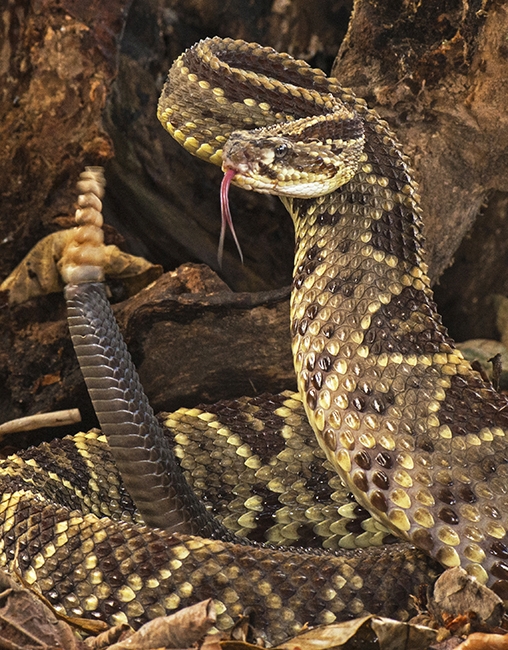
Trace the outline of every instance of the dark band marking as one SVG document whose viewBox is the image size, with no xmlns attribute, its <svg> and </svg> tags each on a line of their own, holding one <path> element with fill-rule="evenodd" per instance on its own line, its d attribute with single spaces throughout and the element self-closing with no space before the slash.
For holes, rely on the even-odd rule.
<svg viewBox="0 0 508 650">
<path fill-rule="evenodd" d="M 374 122 L 365 122 L 365 129 L 366 141 L 364 146 L 364 150 L 367 155 L 374 174 L 384 177 L 388 179 L 388 187 L 395 192 L 400 192 L 407 184 L 411 183 L 411 178 L 408 173 L 404 162 L 401 157 L 396 158 L 392 152 L 387 151 L 387 147 L 382 141 L 383 135 L 376 132 Z"/>
<path fill-rule="evenodd" d="M 242 75 L 233 69 L 227 75 L 222 69 L 212 70 L 195 49 L 190 49 L 183 56 L 183 64 L 201 80 L 207 81 L 213 87 L 219 87 L 223 90 L 225 98 L 232 102 L 236 101 L 242 102 L 244 98 L 251 98 L 254 91 L 258 103 L 266 102 L 274 113 L 280 112 L 292 115 L 296 119 L 331 113 L 331 109 L 323 105 L 307 99 L 300 95 L 296 96 L 290 93 L 282 93 L 276 87 L 273 91 L 260 83 L 253 89 L 252 82 L 246 83 Z M 299 74 L 295 74 L 295 86 L 310 87 L 310 75 L 308 80 Z M 261 71 L 261 65 L 251 71 L 278 79 L 277 70 L 271 71 Z M 237 68 L 242 68 L 242 60 L 229 58 L 231 63 L 223 59 L 223 62 Z M 252 69 L 255 63 L 261 63 L 262 56 L 258 62 L 257 57 L 251 56 L 253 62 Z M 231 53 L 232 57 L 236 57 L 237 53 Z M 307 86 L 303 85 L 307 82 Z"/>
<path fill-rule="evenodd" d="M 305 488 L 312 492 L 316 503 L 331 503 L 332 501 L 331 497 L 335 490 L 330 487 L 330 480 L 337 475 L 333 472 L 330 472 L 324 468 L 323 464 L 317 461 L 313 461 L 303 469 L 303 474 L 305 477 Z"/>
<path fill-rule="evenodd" d="M 299 133 L 284 135 L 284 138 L 292 142 L 308 141 L 315 140 L 320 142 L 324 142 L 328 139 L 335 140 L 356 140 L 362 137 L 364 132 L 363 121 L 359 116 L 351 119 L 323 120 L 303 128 Z M 330 146 L 330 150 L 335 154 L 339 151 Z"/>
<path fill-rule="evenodd" d="M 304 259 L 295 270 L 295 273 L 293 283 L 296 288 L 300 288 L 305 280 L 316 268 L 324 259 L 321 254 L 321 250 L 316 244 L 308 250 Z M 294 318 L 292 324 L 293 334 L 300 330 L 300 324 Z M 308 199 L 303 199 L 304 202 L 309 201 Z M 304 324 L 302 327 L 306 330 L 306 326 Z M 305 203 L 303 207 L 305 210 Z"/>
<path fill-rule="evenodd" d="M 256 528 L 246 534 L 247 538 L 255 542 L 266 543 L 266 531 L 276 523 L 275 514 L 281 507 L 278 494 L 270 490 L 262 483 L 251 485 L 251 491 L 253 495 L 260 496 L 262 500 L 261 503 L 262 510 L 255 515 L 254 520 Z"/>
<path fill-rule="evenodd" d="M 84 493 L 89 492 L 88 484 L 91 477 L 89 469 L 85 461 L 76 451 L 75 443 L 71 440 L 65 438 L 60 440 L 56 440 L 38 447 L 25 450 L 18 455 L 26 461 L 34 458 L 40 467 L 43 467 L 45 472 L 53 472 L 63 480 L 67 480 L 74 486 L 79 489 Z M 72 462 L 68 459 L 72 458 Z"/>
<path fill-rule="evenodd" d="M 395 256 L 399 259 L 407 262 L 412 266 L 418 266 L 420 262 L 419 255 L 420 247 L 418 243 L 417 236 L 418 230 L 416 224 L 416 215 L 408 208 L 397 203 L 390 212 L 385 212 L 381 219 L 372 221 L 370 229 L 372 233 L 371 243 L 376 249 Z"/>
<path fill-rule="evenodd" d="M 506 399 L 484 383 L 477 375 L 471 374 L 467 378 L 459 375 L 451 376 L 451 385 L 447 392 L 438 415 L 440 423 L 448 425 L 454 436 L 461 436 L 472 433 L 477 433 L 484 427 L 498 427 L 506 431 L 508 427 L 508 409 L 506 409 Z M 508 462 L 508 458 L 501 453 L 496 453 L 485 458 L 482 466 L 487 473 L 493 473 L 499 465 Z M 485 404 L 489 404 L 489 408 L 485 408 Z"/>
<path fill-rule="evenodd" d="M 241 411 L 241 404 L 234 400 L 223 400 L 212 405 L 201 405 L 196 408 L 215 414 L 220 423 L 227 427 L 231 432 L 239 435 L 244 442 L 250 446 L 254 454 L 257 454 L 262 462 L 269 462 L 277 454 L 285 448 L 285 442 L 280 432 L 284 424 L 284 419 L 273 412 L 281 406 L 286 398 L 282 395 L 278 396 L 264 394 L 248 401 L 246 405 L 256 406 L 260 409 L 251 415 L 265 424 L 262 432 L 255 429 L 248 414 Z"/>
<path fill-rule="evenodd" d="M 308 89 L 315 89 L 322 93 L 324 83 L 328 81 L 324 74 L 320 71 L 314 71 L 303 61 L 287 57 L 281 57 L 273 48 L 255 48 L 258 52 L 263 50 L 263 55 L 253 54 L 253 49 L 249 48 L 245 49 L 214 47 L 213 41 L 209 41 L 211 47 L 219 59 L 230 66 L 277 79 L 281 79 L 288 83 Z M 315 83 L 317 75 L 323 81 Z"/>
<path fill-rule="evenodd" d="M 415 354 L 431 354 L 443 351 L 450 351 L 451 340 L 448 336 L 445 328 L 441 324 L 434 304 L 423 290 L 418 290 L 411 287 L 405 287 L 398 296 L 394 296 L 388 305 L 383 305 L 372 318 L 371 324 L 365 333 L 364 340 L 369 347 L 372 354 L 391 353 L 398 352 L 404 355 Z M 419 332 L 405 331 L 398 324 L 408 321 L 416 312 L 420 312 Z"/>
</svg>

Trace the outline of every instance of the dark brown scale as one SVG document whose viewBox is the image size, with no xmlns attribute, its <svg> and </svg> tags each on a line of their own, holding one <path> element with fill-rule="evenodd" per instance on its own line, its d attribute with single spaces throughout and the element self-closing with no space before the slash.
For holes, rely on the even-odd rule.
<svg viewBox="0 0 508 650">
<path fill-rule="evenodd" d="M 298 330 L 297 330 L 300 335 L 304 336 L 308 328 L 309 323 L 307 319 L 303 318 L 300 322 L 298 326 Z"/>
<path fill-rule="evenodd" d="M 364 398 L 360 396 L 356 396 L 351 400 L 354 407 L 360 412 L 365 410 L 366 402 Z"/>
<path fill-rule="evenodd" d="M 359 535 L 365 532 L 364 528 L 362 526 L 362 520 L 358 519 L 349 519 L 345 525 L 346 530 L 350 533 L 355 535 Z"/>
<path fill-rule="evenodd" d="M 508 580 L 508 564 L 501 561 L 499 561 L 492 566 L 490 570 L 491 574 L 495 577 L 502 580 Z"/>
<path fill-rule="evenodd" d="M 484 472 L 488 474 L 494 474 L 497 468 L 497 464 L 492 456 L 489 458 L 484 458 L 481 463 L 481 466 Z"/>
<path fill-rule="evenodd" d="M 431 439 L 424 435 L 420 436 L 416 436 L 415 443 L 416 448 L 420 449 L 425 452 L 432 453 L 434 452 L 434 445 Z"/>
<path fill-rule="evenodd" d="M 318 305 L 316 304 L 312 304 L 307 308 L 306 313 L 307 317 L 311 320 L 315 319 L 318 313 Z"/>
<path fill-rule="evenodd" d="M 380 466 L 386 469 L 391 469 L 393 466 L 393 459 L 392 455 L 387 452 L 381 452 L 376 455 L 375 460 Z"/>
<path fill-rule="evenodd" d="M 491 554 L 492 554 L 501 559 L 508 560 L 508 546 L 500 541 L 495 541 L 491 546 L 489 550 Z"/>
<path fill-rule="evenodd" d="M 323 438 L 326 445 L 331 451 L 336 451 L 337 447 L 337 437 L 336 432 L 332 429 L 329 428 L 324 431 Z"/>
<path fill-rule="evenodd" d="M 490 589 L 504 601 L 508 601 L 508 581 L 504 580 L 498 580 L 491 585 Z"/>
<path fill-rule="evenodd" d="M 383 399 L 379 397 L 374 397 L 372 401 L 373 410 L 380 414 L 384 413 L 386 409 L 386 405 Z"/>
<path fill-rule="evenodd" d="M 436 494 L 437 498 L 442 502 L 450 506 L 455 505 L 457 501 L 454 495 L 450 489 L 446 487 L 440 487 Z"/>
<path fill-rule="evenodd" d="M 502 517 L 500 512 L 496 507 L 489 504 L 485 504 L 482 508 L 483 513 L 487 515 L 489 517 L 496 520 L 500 520 Z"/>
<path fill-rule="evenodd" d="M 369 470 L 371 467 L 371 460 L 369 455 L 365 451 L 361 451 L 354 455 L 354 460 L 359 467 L 364 470 Z"/>
<path fill-rule="evenodd" d="M 314 387 L 319 390 L 322 387 L 323 383 L 323 375 L 321 371 L 316 371 L 312 376 L 311 381 Z"/>
<path fill-rule="evenodd" d="M 358 470 L 352 473 L 352 480 L 356 487 L 365 493 L 368 489 L 368 481 L 365 472 Z"/>
<path fill-rule="evenodd" d="M 457 514 L 451 508 L 447 507 L 442 507 L 438 512 L 438 517 L 443 521 L 451 525 L 455 525 L 459 524 L 459 518 Z"/>
<path fill-rule="evenodd" d="M 317 362 L 318 367 L 325 372 L 329 371 L 331 367 L 332 363 L 332 359 L 330 357 L 327 353 L 323 353 L 319 355 Z"/>
<path fill-rule="evenodd" d="M 332 294 L 336 294 L 340 291 L 341 285 L 337 280 L 333 279 L 328 283 L 327 288 Z"/>
<path fill-rule="evenodd" d="M 377 510 L 381 512 L 388 512 L 388 503 L 386 498 L 380 491 L 375 491 L 370 494 L 370 500 L 373 507 Z"/>
<path fill-rule="evenodd" d="M 108 617 L 122 609 L 121 608 L 120 602 L 113 598 L 109 598 L 103 602 L 102 606 L 106 616 Z"/>
<path fill-rule="evenodd" d="M 426 530 L 422 529 L 417 529 L 413 534 L 412 539 L 415 544 L 420 548 L 429 552 L 433 547 L 435 543 L 433 538 L 430 532 Z"/>
<path fill-rule="evenodd" d="M 381 470 L 376 470 L 372 475 L 372 480 L 375 485 L 379 488 L 383 490 L 387 490 L 390 486 L 390 481 L 388 476 L 385 472 Z"/>
<path fill-rule="evenodd" d="M 322 328 L 322 332 L 324 336 L 330 339 L 332 338 L 335 332 L 335 328 L 332 324 L 327 324 Z"/>
<path fill-rule="evenodd" d="M 312 259 L 318 258 L 317 257 L 321 250 L 317 245 L 313 245 L 313 246 L 309 248 L 306 254 L 306 258 L 309 260 L 314 260 Z"/>
<path fill-rule="evenodd" d="M 353 513 L 355 517 L 360 518 L 364 520 L 370 517 L 370 513 L 364 507 L 359 504 L 355 504 L 354 508 L 353 509 Z"/>
<path fill-rule="evenodd" d="M 372 392 L 372 388 L 368 383 L 364 382 L 362 382 L 359 386 L 359 387 L 366 395 L 370 395 Z"/>
<path fill-rule="evenodd" d="M 478 498 L 469 485 L 465 485 L 458 488 L 456 491 L 459 497 L 464 501 L 471 504 L 478 502 Z"/>
<path fill-rule="evenodd" d="M 315 410 L 315 409 L 317 405 L 317 393 L 315 389 L 310 389 L 307 393 L 307 402 L 308 406 L 311 410 Z"/>
</svg>

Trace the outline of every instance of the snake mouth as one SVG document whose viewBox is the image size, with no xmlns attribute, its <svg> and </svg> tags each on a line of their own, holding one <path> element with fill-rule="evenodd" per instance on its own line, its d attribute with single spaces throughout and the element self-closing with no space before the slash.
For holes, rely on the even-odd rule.
<svg viewBox="0 0 508 650">
<path fill-rule="evenodd" d="M 218 251 L 218 263 L 220 268 L 222 268 L 222 264 L 224 245 L 225 236 L 227 228 L 230 230 L 236 245 L 242 264 L 244 261 L 243 254 L 234 228 L 229 203 L 229 190 L 232 180 L 237 173 L 234 169 L 226 169 L 224 175 L 221 185 L 220 193 L 221 215 L 221 228 Z"/>
</svg>

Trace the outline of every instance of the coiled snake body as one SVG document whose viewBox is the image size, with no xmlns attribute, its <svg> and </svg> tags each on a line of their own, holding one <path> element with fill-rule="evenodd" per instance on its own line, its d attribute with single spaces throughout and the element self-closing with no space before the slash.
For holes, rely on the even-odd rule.
<svg viewBox="0 0 508 650">
<path fill-rule="evenodd" d="M 104 505 L 104 518 L 97 517 L 100 500 L 91 498 L 88 480 L 78 481 L 84 506 L 79 513 L 68 514 L 78 506 L 71 473 L 42 487 L 40 454 L 3 466 L 2 562 L 16 561 L 29 582 L 36 582 L 49 599 L 65 611 L 117 620 L 124 616 L 137 623 L 203 597 L 217 594 L 220 628 L 250 605 L 267 624 L 268 639 L 275 643 L 307 623 L 328 622 L 368 612 L 407 617 L 409 593 L 432 579 L 437 570 L 429 555 L 446 567 L 462 564 L 470 574 L 508 598 L 507 402 L 471 369 L 446 334 L 435 308 L 423 258 L 420 211 L 417 190 L 405 157 L 386 124 L 351 93 L 305 63 L 254 44 L 215 38 L 203 41 L 183 54 L 173 65 L 159 103 L 159 120 L 188 151 L 223 167 L 229 180 L 246 187 L 280 194 L 295 223 L 296 249 L 292 315 L 293 348 L 299 388 L 310 423 L 327 458 L 363 506 L 398 536 L 426 552 L 407 545 L 356 551 L 339 556 L 312 554 L 231 543 L 232 535 L 212 522 L 193 496 L 180 496 L 178 469 L 172 469 L 177 485 L 162 479 L 171 448 L 156 452 L 159 434 L 152 434 L 153 416 L 146 404 L 138 409 L 138 380 L 131 365 L 114 368 L 122 343 L 108 338 L 115 325 L 100 284 L 78 284 L 67 289 L 73 337 L 101 425 L 120 464 L 124 482 L 146 523 L 169 528 L 168 532 L 142 527 L 139 523 L 111 521 L 115 514 Z M 103 451 L 86 451 L 97 443 L 92 434 L 79 440 L 84 458 L 104 455 L 95 467 L 95 486 L 128 513 L 135 511 Z M 142 492 L 144 482 L 169 508 L 154 506 Z M 148 430 L 148 442 L 136 442 L 139 428 Z M 126 425 L 121 418 L 130 408 L 135 414 Z M 129 469 L 136 455 L 141 469 Z M 303 190 L 294 185 L 304 173 Z M 53 462 L 55 475 L 65 462 Z M 187 536 L 207 534 L 220 540 Z"/>
</svg>

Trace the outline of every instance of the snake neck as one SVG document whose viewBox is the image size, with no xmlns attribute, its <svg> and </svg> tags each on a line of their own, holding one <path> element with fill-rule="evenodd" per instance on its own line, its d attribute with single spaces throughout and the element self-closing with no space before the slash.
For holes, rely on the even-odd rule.
<svg viewBox="0 0 508 650">
<path fill-rule="evenodd" d="M 406 537 L 437 558 L 445 567 L 461 564 L 484 582 L 488 579 L 483 566 L 484 550 L 471 542 L 471 536 L 480 539 L 484 533 L 469 525 L 476 515 L 470 477 L 463 459 L 454 468 L 450 463 L 451 437 L 457 437 L 464 448 L 467 432 L 457 417 L 465 402 L 460 395 L 466 382 L 475 390 L 475 400 L 500 401 L 494 392 L 484 385 L 453 345 L 437 313 L 426 271 L 417 188 L 395 142 L 389 142 L 382 126 L 367 123 L 367 146 L 354 179 L 331 194 L 313 200 L 291 199 L 285 202 L 295 221 L 296 251 L 291 315 L 295 369 L 307 413 L 320 445 L 358 501 L 398 535 Z M 471 422 L 469 432 L 485 431 L 485 422 Z M 460 541 L 456 525 L 466 526 L 466 542 Z M 450 506 L 462 498 L 466 504 L 460 512 Z M 459 496 L 449 489 L 455 483 Z"/>
</svg>

